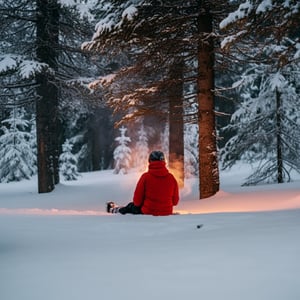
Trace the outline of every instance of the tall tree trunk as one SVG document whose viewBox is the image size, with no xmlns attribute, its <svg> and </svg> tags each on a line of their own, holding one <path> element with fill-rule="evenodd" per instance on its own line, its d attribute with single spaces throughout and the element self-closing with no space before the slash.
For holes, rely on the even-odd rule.
<svg viewBox="0 0 300 300">
<path fill-rule="evenodd" d="M 209 197 L 215 194 L 219 189 L 219 174 L 217 154 L 216 137 L 213 88 L 214 90 L 214 48 L 213 39 L 210 35 L 212 32 L 212 26 L 213 18 L 209 11 L 203 11 L 198 18 L 199 41 L 198 48 L 198 90 L 197 94 L 198 100 L 198 114 L 199 136 L 199 189 L 200 199 Z"/>
<path fill-rule="evenodd" d="M 94 171 L 106 169 L 110 166 L 113 158 L 112 151 L 111 147 L 114 142 L 113 133 L 113 124 L 111 118 L 111 113 L 109 109 L 105 108 L 99 108 L 95 110 L 95 111 L 89 122 L 88 135 L 88 139 L 91 146 L 91 156 L 92 170 Z"/>
<path fill-rule="evenodd" d="M 179 186 L 182 187 L 184 186 L 184 136 L 183 105 L 183 69 L 184 65 L 183 60 L 180 58 L 174 62 L 170 70 L 170 77 L 171 83 L 169 87 L 168 95 L 169 99 L 169 167 L 172 173 L 176 176 Z"/>
<path fill-rule="evenodd" d="M 58 128 L 58 89 L 55 83 L 55 79 L 53 73 L 57 68 L 58 35 L 59 33 L 59 6 L 56 0 L 37 0 L 36 5 L 37 28 L 36 45 L 36 53 L 38 61 L 42 63 L 46 63 L 50 68 L 43 71 L 36 76 L 37 84 L 36 121 L 37 125 L 38 171 L 38 189 L 39 193 L 51 192 L 59 181 L 58 162 L 59 157 Z"/>
<path fill-rule="evenodd" d="M 282 139 L 281 134 L 282 136 L 281 112 L 282 108 L 281 97 L 280 93 L 276 87 L 276 128 L 277 148 L 277 182 L 279 183 L 283 183 L 283 169 L 282 150 Z"/>
</svg>

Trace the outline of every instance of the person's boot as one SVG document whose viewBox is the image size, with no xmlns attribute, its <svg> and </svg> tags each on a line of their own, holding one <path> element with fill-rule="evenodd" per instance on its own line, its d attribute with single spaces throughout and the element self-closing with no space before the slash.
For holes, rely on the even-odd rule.
<svg viewBox="0 0 300 300">
<path fill-rule="evenodd" d="M 111 202 L 107 202 L 106 205 L 106 211 L 109 213 L 118 213 L 119 209 L 118 205 L 117 207 L 116 204 L 114 202 L 110 201 Z"/>
</svg>

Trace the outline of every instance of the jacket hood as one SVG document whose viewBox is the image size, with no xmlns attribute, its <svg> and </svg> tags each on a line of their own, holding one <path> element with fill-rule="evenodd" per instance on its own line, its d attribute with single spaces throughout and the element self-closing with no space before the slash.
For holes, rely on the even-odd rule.
<svg viewBox="0 0 300 300">
<path fill-rule="evenodd" d="M 166 169 L 166 165 L 165 161 L 151 161 L 149 164 L 148 168 L 148 172 L 152 175 L 158 177 L 163 177 L 169 174 L 169 172 L 167 168 Z"/>
</svg>

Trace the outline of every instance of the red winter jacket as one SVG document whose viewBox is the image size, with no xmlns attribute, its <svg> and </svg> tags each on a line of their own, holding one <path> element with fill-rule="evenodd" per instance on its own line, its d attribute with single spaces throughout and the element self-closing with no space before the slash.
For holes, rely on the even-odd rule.
<svg viewBox="0 0 300 300">
<path fill-rule="evenodd" d="M 169 215 L 173 213 L 173 206 L 177 205 L 179 201 L 179 196 L 178 185 L 176 180 L 172 174 L 167 169 L 164 161 L 151 161 L 149 164 L 148 171 L 141 176 L 138 182 L 135 190 L 133 199 L 134 205 L 141 207 L 142 214 L 148 214 L 152 215 L 159 216 Z"/>
</svg>

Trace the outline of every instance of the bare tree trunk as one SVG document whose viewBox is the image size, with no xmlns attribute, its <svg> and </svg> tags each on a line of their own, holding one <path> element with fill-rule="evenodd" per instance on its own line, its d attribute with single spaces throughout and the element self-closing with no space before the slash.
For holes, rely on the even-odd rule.
<svg viewBox="0 0 300 300">
<path fill-rule="evenodd" d="M 277 182 L 279 183 L 283 183 L 283 169 L 282 150 L 282 139 L 281 134 L 282 136 L 281 112 L 282 108 L 281 97 L 280 93 L 276 87 L 276 109 L 277 107 L 276 114 L 276 124 L 277 152 Z"/>
<path fill-rule="evenodd" d="M 200 199 L 209 197 L 215 194 L 219 189 L 219 174 L 217 154 L 215 121 L 214 106 L 214 97 L 213 93 L 214 85 L 214 50 L 213 39 L 210 34 L 212 33 L 212 26 L 213 18 L 209 11 L 205 11 L 199 15 L 198 20 L 199 37 L 198 54 L 198 104 L 199 145 L 199 189 Z"/>
<path fill-rule="evenodd" d="M 170 78 L 171 82 L 168 93 L 169 101 L 169 166 L 170 170 L 175 176 L 177 180 L 180 187 L 184 187 L 184 132 L 183 109 L 183 59 L 178 59 L 180 60 L 175 61 L 170 71 Z"/>
<path fill-rule="evenodd" d="M 53 73 L 57 68 L 57 61 L 58 39 L 59 29 L 58 25 L 59 21 L 59 6 L 56 0 L 37 0 L 36 14 L 37 22 L 36 52 L 38 61 L 47 64 L 52 70 L 44 70 L 36 76 L 37 86 L 36 118 L 38 157 L 38 189 L 39 193 L 51 192 L 59 181 L 58 161 L 59 157 L 58 128 L 58 89 L 55 83 L 55 79 Z"/>
</svg>

